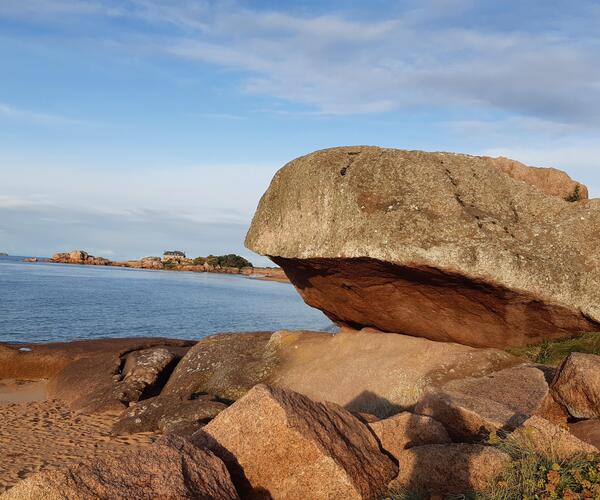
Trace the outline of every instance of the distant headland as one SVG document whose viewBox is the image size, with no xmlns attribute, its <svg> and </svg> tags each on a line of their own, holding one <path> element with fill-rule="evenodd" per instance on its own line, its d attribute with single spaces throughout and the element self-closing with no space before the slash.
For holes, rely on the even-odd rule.
<svg viewBox="0 0 600 500">
<path fill-rule="evenodd" d="M 236 254 L 229 254 L 217 256 L 213 255 L 202 257 L 188 258 L 184 251 L 170 250 L 164 252 L 162 257 L 154 256 L 144 257 L 138 260 L 112 261 L 103 257 L 93 256 L 82 250 L 72 250 L 74 251 L 56 253 L 49 259 L 41 259 L 34 257 L 22 259 L 26 262 L 45 262 L 69 264 L 107 266 L 162 270 L 235 274 L 240 274 L 252 278 L 269 281 L 290 282 L 281 268 L 273 267 L 254 267 L 250 261 Z"/>
</svg>

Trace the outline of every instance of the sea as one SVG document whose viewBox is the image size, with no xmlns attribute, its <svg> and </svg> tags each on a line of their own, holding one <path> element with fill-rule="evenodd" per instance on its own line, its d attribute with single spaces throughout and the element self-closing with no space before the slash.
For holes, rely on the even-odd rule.
<svg viewBox="0 0 600 500">
<path fill-rule="evenodd" d="M 301 329 L 323 331 L 334 331 L 334 326 L 322 312 L 306 305 L 291 284 L 258 280 L 234 275 L 133 269 L 101 266 L 87 266 L 47 263 L 24 263 L 21 257 L 0 257 L 0 342 L 43 342 L 103 338 L 148 336 L 198 340 L 210 334 L 221 332 L 272 331 L 283 329 Z"/>
</svg>

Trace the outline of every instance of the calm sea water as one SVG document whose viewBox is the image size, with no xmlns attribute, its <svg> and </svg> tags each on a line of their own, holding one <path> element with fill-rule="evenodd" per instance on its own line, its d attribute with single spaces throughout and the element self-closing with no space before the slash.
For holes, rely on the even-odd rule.
<svg viewBox="0 0 600 500">
<path fill-rule="evenodd" d="M 142 270 L 119 268 L 38 263 L 23 263 L 19 257 L 0 257 L 0 341 L 23 342 L 39 342 L 108 337 L 141 336 L 159 336 L 188 339 L 198 339 L 212 333 L 230 331 L 250 331 L 286 329 L 330 330 L 334 325 L 319 311 L 306 306 L 291 284 L 253 280 L 238 276 L 215 274 Z"/>
</svg>

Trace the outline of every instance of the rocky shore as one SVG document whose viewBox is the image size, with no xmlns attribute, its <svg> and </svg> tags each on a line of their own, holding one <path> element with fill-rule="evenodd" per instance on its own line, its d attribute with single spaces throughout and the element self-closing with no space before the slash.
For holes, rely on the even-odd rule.
<svg viewBox="0 0 600 500">
<path fill-rule="evenodd" d="M 279 263 L 307 303 L 322 310 L 342 328 L 336 333 L 297 331 L 222 333 L 193 342 L 167 339 L 123 339 L 23 345 L 0 344 L 0 380 L 45 380 L 46 401 L 0 406 L 0 418 L 14 422 L 18 411 L 59 415 L 76 429 L 88 429 L 89 419 L 103 418 L 101 431 L 82 430 L 86 437 L 70 437 L 86 452 L 43 458 L 31 441 L 40 432 L 35 423 L 24 419 L 14 440 L 25 443 L 18 452 L 0 457 L 0 471 L 5 471 L 3 499 L 62 498 L 368 499 L 449 498 L 600 498 L 600 332 L 600 200 L 588 200 L 586 188 L 560 171 L 526 166 L 512 160 L 362 147 L 322 150 L 291 162 L 278 172 L 261 201 L 246 240 L 247 246 Z M 0 439 L 3 449 L 12 446 L 3 430 Z M 37 466 L 14 471 L 23 462 Z M 50 443 L 54 438 L 51 430 L 44 435 Z"/>
<path fill-rule="evenodd" d="M 271 498 L 382 498 L 391 491 L 405 489 L 446 494 L 488 489 L 513 461 L 509 453 L 490 437 L 534 446 L 560 463 L 571 457 L 597 453 L 600 445 L 600 356 L 572 353 L 558 367 L 537 365 L 499 349 L 483 349 L 389 333 L 348 330 L 335 334 L 290 331 L 220 334 L 195 342 L 160 339 L 125 339 L 0 346 L 0 379 L 46 379 L 46 401 L 0 406 L 0 415 L 12 425 L 0 432 L 0 440 L 7 450 L 18 434 L 18 451 L 0 458 L 1 487 L 12 487 L 2 498 L 49 498 L 69 491 L 69 498 L 115 497 L 124 483 L 134 498 L 146 498 L 154 488 L 166 498 L 260 498 L 267 491 Z M 79 444 L 78 454 L 62 448 L 63 437 Z M 43 413 L 45 445 L 40 447 L 39 417 Z M 137 470 L 147 475 L 142 481 Z"/>
</svg>

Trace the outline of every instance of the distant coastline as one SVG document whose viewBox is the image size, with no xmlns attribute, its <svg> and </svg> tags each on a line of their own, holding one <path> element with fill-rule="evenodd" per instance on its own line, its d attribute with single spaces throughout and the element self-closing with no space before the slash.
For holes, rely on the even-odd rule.
<svg viewBox="0 0 600 500">
<path fill-rule="evenodd" d="M 79 265 L 87 265 L 121 267 L 142 269 L 194 272 L 201 273 L 206 272 L 211 273 L 236 274 L 259 280 L 289 283 L 289 280 L 281 268 L 245 266 L 239 267 L 215 265 L 216 260 L 211 261 L 210 258 L 186 259 L 175 260 L 171 259 L 162 259 L 158 257 L 145 257 L 138 260 L 114 261 L 101 257 L 93 256 L 82 250 L 75 250 L 70 252 L 56 253 L 49 259 L 36 257 L 24 258 L 23 262 L 35 263 L 40 262 Z M 229 258 L 234 261 L 238 258 L 246 262 L 240 257 L 232 254 L 228 256 L 214 257 L 214 259 Z M 194 263 L 199 260 L 203 263 Z"/>
</svg>

